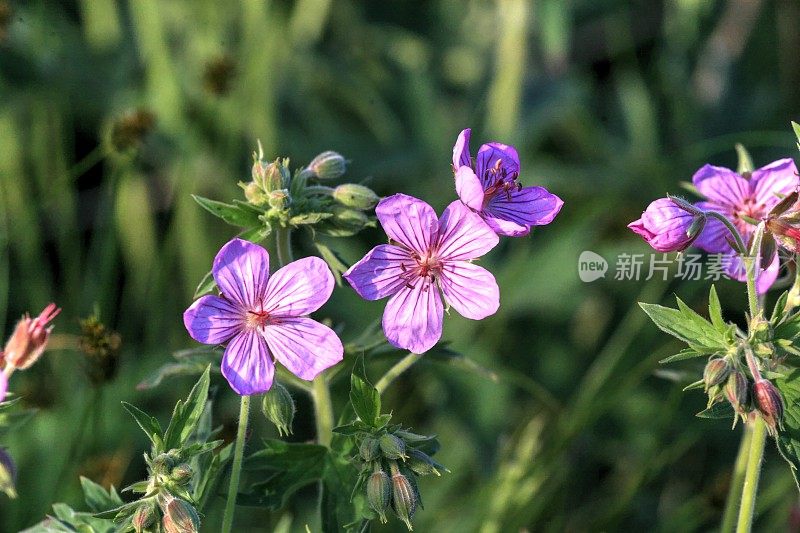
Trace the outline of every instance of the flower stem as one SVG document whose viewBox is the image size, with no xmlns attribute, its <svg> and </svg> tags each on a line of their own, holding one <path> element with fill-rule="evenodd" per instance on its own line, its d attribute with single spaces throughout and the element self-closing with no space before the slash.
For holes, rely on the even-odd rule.
<svg viewBox="0 0 800 533">
<path fill-rule="evenodd" d="M 752 424 L 746 424 L 743 431 L 739 448 L 737 455 L 724 510 L 720 531 L 722 533 L 733 533 L 736 522 L 738 506 L 738 498 L 742 491 L 744 482 L 744 478 L 750 450 L 750 445 L 752 438 Z"/>
<path fill-rule="evenodd" d="M 386 372 L 380 379 L 375 386 L 378 392 L 382 394 L 394 380 L 413 365 L 417 361 L 421 358 L 420 354 L 409 353 Z"/>
<path fill-rule="evenodd" d="M 711 210 L 709 211 L 705 211 L 705 215 L 716 219 L 723 223 L 732 235 L 736 243 L 738 248 L 737 252 L 743 255 L 747 253 L 747 249 L 738 230 L 728 218 L 721 213 Z"/>
<path fill-rule="evenodd" d="M 279 264 L 282 267 L 292 262 L 291 239 L 291 231 L 289 228 L 279 227 L 275 233 L 276 251 Z"/>
<path fill-rule="evenodd" d="M 224 533 L 230 533 L 232 529 L 241 471 L 245 441 L 249 416 L 250 396 L 241 396 L 239 421 L 230 480 L 226 504 L 221 531 Z"/>
<path fill-rule="evenodd" d="M 753 426 L 750 447 L 747 460 L 736 532 L 741 533 L 749 533 L 752 529 L 752 525 L 754 516 L 755 502 L 767 432 L 766 424 L 760 416 L 756 416 L 752 422 Z"/>
</svg>

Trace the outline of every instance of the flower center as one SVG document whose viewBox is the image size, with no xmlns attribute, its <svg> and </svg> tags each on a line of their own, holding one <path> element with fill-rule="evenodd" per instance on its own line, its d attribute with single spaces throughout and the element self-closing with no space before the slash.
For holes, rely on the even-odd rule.
<svg viewBox="0 0 800 533">
<path fill-rule="evenodd" d="M 270 317 L 267 312 L 262 310 L 258 311 L 254 310 L 248 310 L 245 317 L 245 324 L 247 329 L 257 329 L 262 327 L 268 324 Z"/>
<path fill-rule="evenodd" d="M 746 198 L 739 204 L 734 212 L 734 224 L 740 231 L 745 232 L 748 228 L 752 229 L 752 224 L 741 217 L 745 217 L 759 221 L 763 219 L 766 215 L 766 206 L 762 203 L 758 203 L 752 198 Z"/>
<path fill-rule="evenodd" d="M 413 262 L 409 263 L 404 262 L 399 265 L 403 272 L 400 277 L 405 281 L 406 286 L 410 288 L 414 288 L 414 282 L 418 279 L 426 280 L 431 283 L 435 281 L 441 273 L 443 266 L 439 258 L 430 253 L 422 255 L 412 251 L 412 256 Z"/>
<path fill-rule="evenodd" d="M 498 159 L 495 164 L 484 172 L 484 182 L 491 184 L 484 190 L 484 208 L 489 202 L 489 201 L 499 194 L 505 194 L 508 200 L 511 201 L 511 194 L 514 189 L 521 192 L 522 184 L 517 181 L 519 175 L 518 171 L 509 172 L 504 166 L 502 159 Z"/>
</svg>

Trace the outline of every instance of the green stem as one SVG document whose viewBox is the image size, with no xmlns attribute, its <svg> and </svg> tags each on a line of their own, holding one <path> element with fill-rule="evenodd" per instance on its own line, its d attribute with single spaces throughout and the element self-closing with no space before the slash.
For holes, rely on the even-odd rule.
<svg viewBox="0 0 800 533">
<path fill-rule="evenodd" d="M 754 516 L 755 502 L 767 432 L 766 425 L 760 416 L 756 416 L 753 420 L 752 436 L 747 460 L 736 532 L 741 533 L 749 533 L 752 529 L 752 525 Z"/>
<path fill-rule="evenodd" d="M 291 239 L 291 231 L 289 228 L 281 227 L 276 230 L 275 237 L 277 257 L 280 266 L 282 267 L 292 262 Z"/>
<path fill-rule="evenodd" d="M 715 211 L 705 211 L 705 215 L 716 219 L 723 223 L 732 235 L 739 249 L 737 251 L 742 255 L 747 254 L 747 249 L 738 230 L 729 219 L 722 214 Z"/>
<path fill-rule="evenodd" d="M 409 353 L 386 372 L 380 379 L 375 386 L 378 392 L 382 394 L 394 380 L 413 365 L 417 361 L 422 357 L 420 354 Z"/>
<path fill-rule="evenodd" d="M 241 396 L 239 421 L 228 493 L 221 531 L 224 533 L 230 533 L 232 528 L 238 491 L 247 429 L 249 416 L 250 396 Z"/>
<path fill-rule="evenodd" d="M 724 512 L 720 529 L 720 533 L 733 533 L 735 528 L 738 506 L 738 498 L 743 489 L 744 479 L 752 437 L 752 424 L 746 424 L 743 431 L 739 448 L 736 459 L 728 493 Z"/>
</svg>

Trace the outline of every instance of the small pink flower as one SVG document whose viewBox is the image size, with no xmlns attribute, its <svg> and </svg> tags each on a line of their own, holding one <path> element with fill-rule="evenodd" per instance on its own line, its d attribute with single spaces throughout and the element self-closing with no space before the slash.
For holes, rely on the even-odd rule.
<svg viewBox="0 0 800 533">
<path fill-rule="evenodd" d="M 32 319 L 27 314 L 18 322 L 12 335 L 7 342 L 3 351 L 4 364 L 14 369 L 26 369 L 36 362 L 45 349 L 53 326 L 47 327 L 47 324 L 59 314 L 60 309 L 52 302 L 42 311 L 38 317 Z"/>
<path fill-rule="evenodd" d="M 701 232 L 706 221 L 705 217 L 699 209 L 694 209 L 694 213 L 689 211 L 692 206 L 687 206 L 687 209 L 682 208 L 670 198 L 662 198 L 652 202 L 643 213 L 640 219 L 630 223 L 628 227 L 643 238 L 647 243 L 657 251 L 664 252 L 682 251 L 691 245 Z"/>
</svg>

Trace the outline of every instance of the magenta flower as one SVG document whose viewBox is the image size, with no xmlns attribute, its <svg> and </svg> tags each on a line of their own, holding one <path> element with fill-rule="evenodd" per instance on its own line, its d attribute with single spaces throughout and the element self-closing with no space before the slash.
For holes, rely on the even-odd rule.
<svg viewBox="0 0 800 533">
<path fill-rule="evenodd" d="M 481 319 L 495 313 L 499 306 L 499 289 L 492 274 L 469 261 L 484 255 L 498 243 L 498 237 L 482 219 L 458 201 L 451 203 L 438 220 L 433 209 L 424 201 L 402 194 L 396 194 L 382 200 L 376 208 L 376 214 L 391 243 L 377 246 L 343 275 L 362 298 L 376 300 L 391 296 L 383 315 L 383 329 L 388 340 L 395 346 L 417 353 L 423 353 L 433 347 L 441 337 L 443 320 L 443 300 L 466 318 Z"/>
<path fill-rule="evenodd" d="M 480 215 L 497 234 L 507 236 L 523 236 L 529 234 L 531 226 L 548 225 L 561 209 L 563 202 L 558 196 L 552 194 L 542 187 L 524 187 L 518 181 L 520 165 L 516 149 L 512 146 L 494 142 L 481 145 L 473 166 L 469 150 L 470 129 L 465 129 L 459 135 L 453 150 L 453 162 L 456 190 L 462 202 Z"/>
<path fill-rule="evenodd" d="M 233 389 L 240 395 L 260 394 L 271 388 L 274 372 L 273 357 L 300 379 L 311 380 L 324 370 L 343 359 L 343 344 L 331 329 L 305 316 L 321 307 L 331 295 L 334 284 L 333 276 L 324 261 L 313 256 L 292 262 L 269 276 L 269 253 L 258 245 L 239 239 L 233 239 L 221 248 L 214 261 L 212 272 L 221 296 L 206 295 L 195 301 L 184 313 L 184 325 L 193 339 L 206 344 L 228 343 L 223 356 L 221 370 Z"/>
<path fill-rule="evenodd" d="M 690 212 L 679 206 L 671 198 L 662 198 L 652 202 L 643 213 L 641 218 L 629 224 L 628 228 L 644 238 L 646 242 L 656 250 L 662 252 L 683 251 L 698 237 L 706 220 L 701 211 Z"/>
<path fill-rule="evenodd" d="M 784 197 L 795 191 L 800 183 L 794 162 L 790 159 L 781 159 L 743 176 L 727 168 L 705 165 L 693 175 L 693 183 L 697 189 L 707 200 L 696 203 L 700 209 L 720 212 L 726 216 L 736 227 L 741 234 L 745 245 L 749 246 L 756 228 L 742 217 L 748 217 L 757 221 L 765 219 L 773 207 Z M 726 255 L 727 273 L 732 278 L 741 281 L 746 281 L 746 273 L 743 263 L 729 243 L 730 233 L 720 221 L 710 218 L 694 245 L 710 253 L 721 253 Z M 759 293 L 764 294 L 774 282 L 779 272 L 779 260 L 777 254 L 769 266 L 759 265 L 757 272 L 757 287 Z"/>
</svg>

